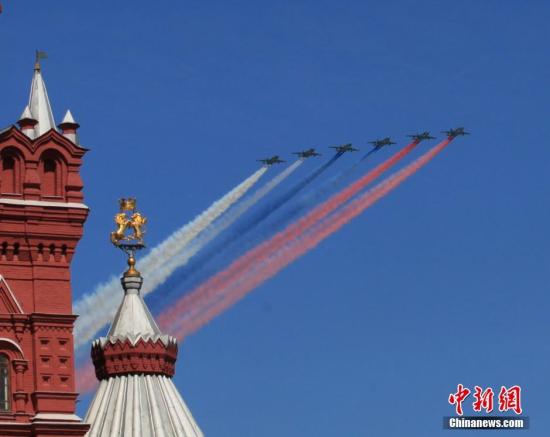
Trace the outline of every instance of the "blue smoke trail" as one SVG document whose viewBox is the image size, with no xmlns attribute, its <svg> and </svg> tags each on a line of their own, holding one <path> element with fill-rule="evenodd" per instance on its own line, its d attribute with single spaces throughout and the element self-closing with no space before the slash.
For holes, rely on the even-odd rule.
<svg viewBox="0 0 550 437">
<path fill-rule="evenodd" d="M 229 227 L 253 206 L 261 200 L 294 172 L 304 161 L 300 159 L 295 162 L 260 188 L 253 194 L 236 205 L 211 225 L 211 227 L 197 237 L 179 253 L 168 260 L 162 265 L 158 266 L 157 276 L 163 279 L 156 284 L 161 286 L 172 274 L 177 269 L 185 265 L 199 252 L 220 234 Z"/>
<path fill-rule="evenodd" d="M 180 290 L 182 278 L 188 281 L 192 278 L 196 281 L 197 277 L 203 277 L 205 271 L 204 266 L 209 263 L 221 253 L 225 253 L 231 245 L 252 231 L 273 213 L 285 204 L 304 188 L 322 174 L 342 156 L 342 153 L 337 153 L 333 157 L 287 191 L 282 195 L 267 204 L 245 221 L 237 226 L 223 239 L 219 241 L 214 245 L 210 246 L 197 257 L 187 264 L 184 269 L 176 274 L 173 280 L 171 279 L 163 288 L 163 296 L 166 298 L 177 284 Z M 159 304 L 155 300 L 151 303 L 153 308 Z M 164 302 L 170 299 L 163 299 Z"/>
<path fill-rule="evenodd" d="M 363 162 L 380 149 L 381 148 L 373 148 L 364 155 L 355 163 L 353 165 L 337 174 L 324 183 L 321 187 L 312 189 L 302 195 L 298 200 L 296 204 L 273 224 L 274 229 L 277 230 L 281 228 L 302 213 L 313 204 L 318 202 L 326 194 L 331 191 L 342 181 L 352 174 Z"/>
</svg>

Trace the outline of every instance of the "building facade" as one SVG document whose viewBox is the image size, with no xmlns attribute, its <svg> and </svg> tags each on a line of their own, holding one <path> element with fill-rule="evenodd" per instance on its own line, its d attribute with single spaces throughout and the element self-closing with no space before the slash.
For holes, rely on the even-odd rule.
<svg viewBox="0 0 550 437">
<path fill-rule="evenodd" d="M 77 397 L 75 375 L 73 328 L 76 317 L 72 312 L 70 266 L 89 211 L 83 201 L 83 185 L 79 172 L 86 150 L 78 143 L 78 126 L 69 110 L 60 124 L 56 126 L 39 62 L 34 68 L 29 101 L 17 123 L 0 130 L 0 437 L 43 437 L 47 436 L 88 437 L 126 436 L 139 437 L 204 437 L 172 380 L 178 351 L 176 339 L 161 332 L 139 293 L 143 280 L 133 266 L 121 278 L 121 304 L 107 336 L 97 339 L 92 346 L 92 356 L 99 387 L 84 421 L 75 414 Z"/>
<path fill-rule="evenodd" d="M 76 398 L 73 339 L 73 325 L 77 316 L 73 316 L 70 277 L 70 265 L 88 214 L 88 209 L 83 203 L 83 184 L 79 173 L 86 150 L 78 144 L 77 132 L 78 126 L 68 110 L 61 124 L 56 127 L 39 63 L 34 68 L 29 101 L 16 125 L 0 130 L 0 436 L 84 436 L 90 428 L 75 413 Z"/>
</svg>

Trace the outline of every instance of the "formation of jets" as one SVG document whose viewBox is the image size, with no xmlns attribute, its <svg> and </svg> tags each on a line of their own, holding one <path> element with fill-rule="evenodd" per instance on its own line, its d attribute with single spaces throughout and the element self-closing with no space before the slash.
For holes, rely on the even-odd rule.
<svg viewBox="0 0 550 437">
<path fill-rule="evenodd" d="M 390 137 L 386 137 L 368 142 L 373 145 L 374 150 L 378 150 L 386 146 L 397 144 L 392 141 Z M 335 146 L 331 146 L 330 148 L 335 149 L 336 153 L 340 154 L 359 151 L 359 149 L 353 147 L 351 143 Z M 469 135 L 470 133 L 465 131 L 464 127 L 459 127 L 457 128 L 451 129 L 441 132 L 446 134 L 450 138 L 454 138 L 458 136 Z M 435 139 L 427 130 L 421 133 L 408 135 L 407 136 L 418 142 Z M 310 148 L 299 152 L 292 153 L 303 159 L 322 155 L 313 148 Z M 284 163 L 285 161 L 280 159 L 278 155 L 274 155 L 273 157 L 257 160 L 265 165 L 270 166 L 276 164 Z"/>
</svg>

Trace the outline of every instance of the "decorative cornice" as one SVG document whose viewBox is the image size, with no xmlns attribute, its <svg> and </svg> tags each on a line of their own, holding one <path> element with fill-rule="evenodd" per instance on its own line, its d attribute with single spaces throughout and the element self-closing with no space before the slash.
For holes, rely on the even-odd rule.
<svg viewBox="0 0 550 437">
<path fill-rule="evenodd" d="M 90 208 L 88 206 L 82 203 L 68 202 L 57 202 L 49 201 L 31 200 L 27 200 L 7 198 L 0 198 L 0 204 L 11 205 L 32 206 L 45 207 L 68 208 L 83 209 L 87 210 Z"/>
<path fill-rule="evenodd" d="M 124 340 L 119 340 L 113 343 L 109 341 L 104 344 L 100 342 L 94 342 L 91 353 L 93 363 L 95 367 L 96 375 L 99 380 L 106 379 L 114 376 L 136 374 L 154 374 L 172 377 L 175 372 L 175 364 L 178 352 L 177 343 L 174 339 L 166 345 L 160 338 L 155 341 L 151 339 L 147 340 L 141 339 L 134 344 L 128 339 Z"/>
</svg>

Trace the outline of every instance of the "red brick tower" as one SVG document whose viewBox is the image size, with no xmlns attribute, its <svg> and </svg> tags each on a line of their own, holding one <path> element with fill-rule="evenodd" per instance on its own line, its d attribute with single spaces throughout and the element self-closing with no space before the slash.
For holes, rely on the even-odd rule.
<svg viewBox="0 0 550 437">
<path fill-rule="evenodd" d="M 77 244 L 82 234 L 89 209 L 83 204 L 82 183 L 79 172 L 86 149 L 79 146 L 76 131 L 79 126 L 68 112 L 57 131 L 38 62 L 34 71 L 29 102 L 16 126 L 0 130 L 0 436 L 83 436 L 89 428 L 75 414 L 76 399 L 73 348 L 73 325 L 76 317 L 72 313 L 70 274 L 70 264 Z"/>
</svg>

